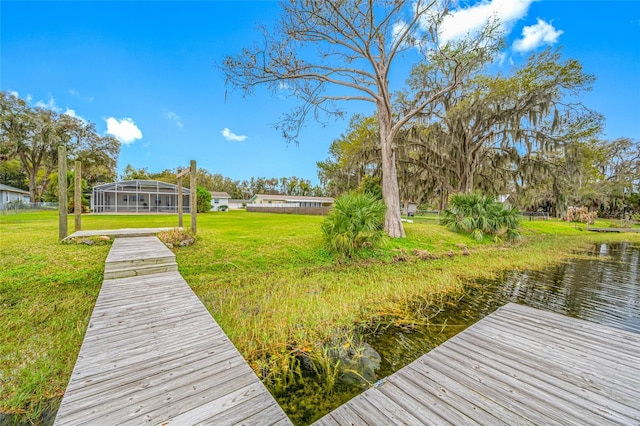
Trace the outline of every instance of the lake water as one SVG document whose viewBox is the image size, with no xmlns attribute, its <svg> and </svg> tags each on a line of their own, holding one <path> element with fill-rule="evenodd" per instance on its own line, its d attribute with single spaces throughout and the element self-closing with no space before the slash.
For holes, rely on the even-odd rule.
<svg viewBox="0 0 640 426">
<path fill-rule="evenodd" d="M 640 333 L 640 245 L 627 243 L 613 245 L 605 244 L 594 245 L 587 251 L 586 255 L 540 271 L 512 271 L 495 280 L 480 282 L 468 289 L 467 293 L 460 301 L 452 302 L 442 311 L 429 320 L 429 324 L 419 326 L 409 331 L 397 328 L 390 328 L 381 333 L 365 337 L 365 341 L 380 355 L 380 368 L 376 371 L 378 379 L 386 377 L 403 367 L 507 303 L 513 302 L 622 329 Z M 338 385 L 332 394 L 318 395 L 317 386 L 310 379 L 310 384 L 278 399 L 296 424 L 307 424 L 361 392 L 366 386 L 354 386 Z"/>
</svg>

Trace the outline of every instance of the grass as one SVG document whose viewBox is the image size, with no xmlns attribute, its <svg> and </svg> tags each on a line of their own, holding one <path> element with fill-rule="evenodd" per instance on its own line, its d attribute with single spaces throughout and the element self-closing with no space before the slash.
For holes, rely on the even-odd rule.
<svg viewBox="0 0 640 426">
<path fill-rule="evenodd" d="M 405 224 L 407 239 L 393 240 L 382 250 L 366 252 L 358 261 L 338 262 L 322 247 L 321 217 L 251 213 L 233 211 L 200 215 L 198 219 L 198 238 L 193 246 L 175 249 L 180 272 L 254 369 L 273 389 L 285 388 L 289 380 L 295 380 L 293 356 L 303 353 L 321 360 L 324 345 L 356 328 L 365 330 L 390 324 L 410 324 L 443 302 L 459 296 L 468 282 L 493 276 L 506 269 L 540 268 L 563 259 L 590 243 L 608 241 L 640 241 L 640 234 L 604 234 L 585 232 L 583 227 L 553 220 L 522 222 L 524 241 L 515 245 L 491 243 L 488 239 L 478 242 L 429 221 Z M 49 400 L 59 400 L 70 376 L 100 285 L 109 245 L 62 245 L 57 242 L 57 217 L 55 211 L 0 216 L 2 270 L 0 276 L 0 412 L 25 413 L 35 419 Z M 178 217 L 172 215 L 87 215 L 83 217 L 83 229 L 176 226 Z M 423 260 L 413 254 L 414 250 L 427 251 L 439 259 Z M 467 247 L 470 256 L 461 255 Z M 603 221 L 596 226 L 609 226 Z"/>
</svg>

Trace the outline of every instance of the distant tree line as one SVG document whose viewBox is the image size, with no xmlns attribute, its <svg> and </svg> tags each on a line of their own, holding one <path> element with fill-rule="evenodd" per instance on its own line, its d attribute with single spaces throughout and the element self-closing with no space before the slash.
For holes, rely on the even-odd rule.
<svg viewBox="0 0 640 426">
<path fill-rule="evenodd" d="M 260 177 L 252 177 L 248 180 L 235 180 L 217 173 L 212 173 L 201 167 L 198 171 L 198 186 L 214 192 L 226 192 L 233 198 L 246 200 L 256 194 L 275 194 L 299 196 L 325 196 L 322 186 L 312 185 L 311 180 L 295 177 L 268 178 Z M 175 184 L 178 168 L 172 169 L 166 169 L 160 172 L 150 172 L 147 167 L 137 169 L 128 164 L 120 177 L 121 180 L 128 180 L 139 179 L 156 180 Z M 189 187 L 189 183 L 187 179 L 183 183 L 184 187 Z"/>
</svg>

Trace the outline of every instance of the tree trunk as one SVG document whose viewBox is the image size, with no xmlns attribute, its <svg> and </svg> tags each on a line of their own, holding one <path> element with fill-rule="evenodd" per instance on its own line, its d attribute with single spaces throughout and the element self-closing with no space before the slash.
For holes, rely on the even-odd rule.
<svg viewBox="0 0 640 426">
<path fill-rule="evenodd" d="M 31 197 L 31 202 L 36 202 L 39 200 L 36 200 L 37 194 L 36 174 L 28 170 L 27 171 L 27 172 L 29 176 L 29 190 Z"/>
<path fill-rule="evenodd" d="M 405 233 L 401 219 L 398 181 L 395 154 L 395 150 L 393 146 L 393 135 L 391 131 L 391 117 L 382 106 L 378 106 L 378 113 L 380 128 L 380 137 L 382 156 L 382 194 L 386 209 L 384 228 L 388 235 L 393 238 L 405 238 Z"/>
</svg>

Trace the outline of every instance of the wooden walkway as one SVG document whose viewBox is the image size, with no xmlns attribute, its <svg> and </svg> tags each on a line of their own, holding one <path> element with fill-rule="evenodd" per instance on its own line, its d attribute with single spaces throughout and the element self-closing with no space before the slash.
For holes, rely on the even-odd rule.
<svg viewBox="0 0 640 426">
<path fill-rule="evenodd" d="M 162 228 L 125 228 L 113 230 L 83 230 L 77 231 L 67 236 L 64 240 L 75 238 L 81 238 L 95 236 L 109 236 L 114 238 L 125 237 L 130 237 L 153 236 L 161 232 L 177 229 L 184 229 L 182 228 L 177 228 L 166 227 Z"/>
<path fill-rule="evenodd" d="M 595 232 L 616 233 L 627 233 L 629 232 L 634 233 L 640 233 L 640 228 L 586 228 L 588 232 L 589 231 Z"/>
<path fill-rule="evenodd" d="M 640 335 L 515 304 L 508 304 L 319 420 L 315 425 L 334 425 L 443 424 L 524 425 L 576 424 L 587 425 L 640 424 Z"/>
<path fill-rule="evenodd" d="M 177 271 L 157 273 L 148 269 L 133 276 L 104 280 L 74 369 L 55 421 L 55 425 L 104 424 L 173 424 L 180 425 L 203 424 L 291 424 L 285 414 Z M 154 236 L 127 239 L 116 239 L 107 260 L 112 272 L 124 271 L 128 274 L 140 264 L 159 262 L 168 264 L 167 254 L 174 255 Z"/>
</svg>

